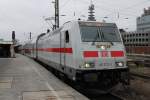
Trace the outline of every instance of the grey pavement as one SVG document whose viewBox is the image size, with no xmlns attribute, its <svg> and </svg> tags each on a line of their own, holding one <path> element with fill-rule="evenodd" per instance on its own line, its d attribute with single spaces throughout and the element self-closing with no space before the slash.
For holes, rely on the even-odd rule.
<svg viewBox="0 0 150 100">
<path fill-rule="evenodd" d="M 79 93 L 75 90 L 61 81 L 57 78 L 50 72 L 48 71 L 42 66 L 37 63 L 33 60 L 27 57 L 18 54 L 17 53 L 16 58 L 0 58 L 0 100 L 87 100 L 89 99 Z"/>
</svg>

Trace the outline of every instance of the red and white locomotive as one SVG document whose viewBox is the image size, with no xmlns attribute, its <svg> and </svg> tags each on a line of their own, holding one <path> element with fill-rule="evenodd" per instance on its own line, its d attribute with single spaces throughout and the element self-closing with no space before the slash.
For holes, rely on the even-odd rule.
<svg viewBox="0 0 150 100">
<path fill-rule="evenodd" d="M 46 64 L 50 66 L 57 71 L 63 74 L 70 79 L 77 82 L 93 83 L 100 86 L 100 85 L 113 86 L 119 83 L 128 84 L 129 84 L 128 69 L 126 65 L 126 55 L 125 48 L 122 41 L 121 36 L 115 23 L 106 23 L 87 21 L 71 21 L 67 22 L 61 27 L 52 32 L 45 34 L 43 34 L 39 35 L 35 42 L 29 43 L 25 46 L 24 45 L 24 50 L 28 51 L 29 52 L 25 52 L 25 54 Z"/>
</svg>

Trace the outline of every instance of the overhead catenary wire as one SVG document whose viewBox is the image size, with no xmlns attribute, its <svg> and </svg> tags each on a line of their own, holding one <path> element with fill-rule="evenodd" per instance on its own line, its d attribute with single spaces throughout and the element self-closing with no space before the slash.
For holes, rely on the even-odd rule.
<svg viewBox="0 0 150 100">
<path fill-rule="evenodd" d="M 137 16 L 136 14 L 133 13 L 136 13 L 136 12 L 131 11 L 131 9 L 132 9 L 139 6 L 138 5 L 144 4 L 144 3 L 150 2 L 148 0 L 145 0 L 141 2 L 139 2 L 135 4 L 124 8 L 122 9 L 117 11 L 117 14 L 119 12 L 119 14 L 127 15 L 128 14 L 129 16 Z M 96 3 L 96 8 L 99 8 L 105 10 L 106 12 L 110 12 L 111 13 L 104 16 L 105 17 L 105 16 L 110 16 L 110 15 L 113 15 L 116 14 L 116 11 L 113 11 L 112 8 L 110 9 L 104 5 L 104 3 L 102 4 L 102 3 Z M 87 0 L 82 0 L 82 2 L 84 2 L 84 3 L 88 3 L 88 1 Z M 109 7 L 113 6 L 113 5 L 109 5 Z M 94 0 L 96 2 L 96 1 L 98 2 L 97 0 Z M 99 2 L 101 2 L 100 0 Z M 127 10 L 126 12 L 125 10 Z M 107 4 L 108 5 L 108 3 Z M 129 10 L 130 10 L 130 11 Z M 121 12 L 122 11 L 122 12 Z M 124 12 L 123 11 L 124 11 Z"/>
<path fill-rule="evenodd" d="M 138 6 L 139 5 L 149 2 L 150 2 L 149 0 L 145 0 L 141 2 L 139 2 L 131 6 L 129 6 L 118 11 L 122 11 L 130 9 Z M 111 13 L 105 16 L 108 16 L 116 13 L 114 12 Z M 128 10 L 128 12 L 129 12 L 129 11 Z"/>
<path fill-rule="evenodd" d="M 73 0 L 65 0 L 67 1 L 63 3 L 60 7 L 60 9 L 63 9 L 66 5 L 72 1 Z"/>
<path fill-rule="evenodd" d="M 110 6 L 106 7 L 106 5 L 108 5 L 108 4 L 105 5 L 104 1 L 103 3 L 96 3 L 96 2 L 102 2 L 98 0 L 95 0 L 93 1 L 96 7 L 96 8 L 99 8 L 105 11 L 104 12 L 106 12 L 106 15 L 104 15 L 104 14 L 100 17 L 99 18 L 104 18 L 105 16 L 108 16 L 108 18 L 111 18 L 112 15 L 112 18 L 114 21 L 119 21 L 119 18 L 121 19 L 129 18 L 128 21 L 130 20 L 131 21 L 131 18 L 133 20 L 133 16 L 134 18 L 138 16 L 138 12 L 133 11 L 133 9 L 139 9 L 138 6 L 144 4 L 150 1 L 149 0 L 144 0 L 144 1 L 142 1 L 135 3 L 123 8 L 120 7 L 120 9 L 117 10 L 117 8 L 116 7 L 114 7 L 114 10 L 112 9 L 112 7 L 115 4 L 111 5 L 110 3 L 109 4 Z M 73 0 L 66 0 L 66 1 L 63 1 L 63 2 L 61 1 L 61 6 L 60 6 L 60 9 L 62 14 L 64 10 L 62 10 L 67 8 L 67 11 L 72 11 L 73 13 L 75 12 L 77 12 L 74 14 L 74 16 L 81 16 L 81 15 L 85 15 L 86 14 L 87 15 L 87 11 L 85 12 L 85 10 L 87 10 L 88 7 L 89 7 L 84 5 L 84 4 L 91 3 L 89 2 L 90 0 L 80 0 L 80 1 L 79 0 L 74 1 L 74 2 L 77 2 L 77 3 L 73 3 Z M 73 3 L 74 5 L 73 6 L 69 6 L 70 8 L 69 10 L 68 7 L 66 7 L 68 4 Z M 83 10 L 76 9 L 79 8 L 81 5 Z M 80 2 L 81 2 L 80 5 L 75 5 L 78 4 Z M 119 3 L 118 3 L 118 6 L 119 6 Z M 67 13 L 67 16 L 69 13 Z M 75 11 L 73 12 L 73 10 Z M 109 12 L 111 13 L 109 14 Z M 117 16 L 119 16 L 118 18 Z M 73 7 L 75 7 L 73 8 Z M 97 11 L 97 9 L 96 10 Z M 73 15 L 71 14 L 71 15 Z M 135 1 L 135 0 L 134 0 Z M 130 2 L 130 1 L 129 2 Z M 83 4 L 83 5 L 82 4 Z M 84 5 L 84 6 L 83 5 Z M 111 7 L 111 8 L 110 7 Z M 107 14 L 108 13 L 108 14 Z M 121 20 L 120 21 L 121 21 Z"/>
</svg>

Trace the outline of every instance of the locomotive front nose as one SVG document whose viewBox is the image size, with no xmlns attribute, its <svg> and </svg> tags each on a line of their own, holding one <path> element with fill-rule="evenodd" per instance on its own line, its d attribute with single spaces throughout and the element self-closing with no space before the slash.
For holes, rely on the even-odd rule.
<svg viewBox="0 0 150 100">
<path fill-rule="evenodd" d="M 81 40 L 79 48 L 80 48 L 80 55 L 79 55 L 82 59 L 83 60 L 78 62 L 80 62 L 80 68 L 90 68 L 98 70 L 112 69 L 125 68 L 126 68 L 126 64 L 125 49 L 123 45 L 121 37 L 117 27 L 116 24 L 112 23 L 92 23 L 88 22 L 90 23 L 79 23 L 80 29 L 80 34 Z"/>
<path fill-rule="evenodd" d="M 126 66 L 126 61 L 125 63 L 126 59 L 125 53 L 121 48 L 117 48 L 118 44 L 116 44 L 112 47 L 108 48 L 105 47 L 109 47 L 107 46 L 104 47 L 107 49 L 103 50 L 100 45 L 98 49 L 97 45 L 96 47 L 92 46 L 88 47 L 88 45 L 86 45 L 82 46 L 82 50 L 81 52 L 82 58 L 82 62 L 80 64 L 80 68 L 90 68 L 98 70 L 107 69 L 112 69 L 125 68 Z M 90 50 L 87 50 L 88 49 Z"/>
</svg>

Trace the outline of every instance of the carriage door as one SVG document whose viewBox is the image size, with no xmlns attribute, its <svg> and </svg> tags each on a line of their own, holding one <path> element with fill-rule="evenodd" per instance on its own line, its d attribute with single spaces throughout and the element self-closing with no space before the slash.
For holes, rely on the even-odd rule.
<svg viewBox="0 0 150 100">
<path fill-rule="evenodd" d="M 61 50 L 60 51 L 60 59 L 61 71 L 65 71 L 66 61 L 67 48 L 69 43 L 69 32 L 68 31 L 65 31 L 61 32 L 61 34 L 60 39 L 61 37 L 60 46 Z"/>
<path fill-rule="evenodd" d="M 64 60 L 63 65 L 66 66 L 67 59 L 67 55 L 66 55 L 68 51 L 69 43 L 70 42 L 69 39 L 69 32 L 67 31 L 65 31 L 64 38 L 64 51 L 63 55 L 64 53 L 63 58 Z"/>
</svg>

